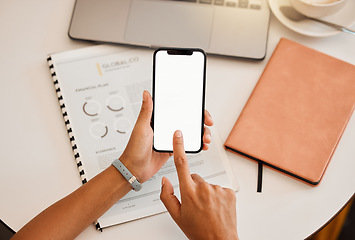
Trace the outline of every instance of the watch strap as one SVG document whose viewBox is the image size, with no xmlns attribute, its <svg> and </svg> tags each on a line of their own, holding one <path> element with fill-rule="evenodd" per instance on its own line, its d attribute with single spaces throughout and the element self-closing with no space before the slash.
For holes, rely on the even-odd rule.
<svg viewBox="0 0 355 240">
<path fill-rule="evenodd" d="M 139 183 L 139 182 L 135 176 L 133 176 L 133 175 L 120 160 L 117 158 L 112 164 L 122 175 L 130 184 L 135 191 L 139 191 L 142 187 L 141 183 Z"/>
</svg>

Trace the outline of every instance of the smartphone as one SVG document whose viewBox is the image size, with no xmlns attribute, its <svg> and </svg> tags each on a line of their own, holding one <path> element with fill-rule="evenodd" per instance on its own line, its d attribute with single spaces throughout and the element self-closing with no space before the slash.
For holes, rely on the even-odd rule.
<svg viewBox="0 0 355 240">
<path fill-rule="evenodd" d="M 154 132 L 153 141 L 153 150 L 160 152 L 173 152 L 173 135 L 176 130 L 181 130 L 183 135 L 184 141 L 185 152 L 190 153 L 197 153 L 201 151 L 203 146 L 204 117 L 206 70 L 206 53 L 201 49 L 160 48 L 154 52 L 153 61 L 153 108 L 152 127 Z"/>
</svg>

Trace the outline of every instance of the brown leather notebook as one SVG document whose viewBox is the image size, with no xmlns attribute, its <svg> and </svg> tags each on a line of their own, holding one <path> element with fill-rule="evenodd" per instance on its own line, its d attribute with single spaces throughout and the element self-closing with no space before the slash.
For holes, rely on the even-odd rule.
<svg viewBox="0 0 355 240">
<path fill-rule="evenodd" d="M 318 185 L 321 179 L 351 115 L 353 111 L 355 102 L 355 66 L 345 62 L 286 39 L 281 39 L 258 82 L 225 143 L 227 149 L 259 162 L 312 185 Z"/>
</svg>

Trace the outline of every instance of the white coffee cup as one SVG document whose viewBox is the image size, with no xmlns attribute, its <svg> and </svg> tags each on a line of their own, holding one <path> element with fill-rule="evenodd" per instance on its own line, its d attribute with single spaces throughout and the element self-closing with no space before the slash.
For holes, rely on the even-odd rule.
<svg viewBox="0 0 355 240">
<path fill-rule="evenodd" d="M 334 13 L 340 10 L 344 5 L 346 0 L 290 0 L 293 7 L 299 12 L 307 16 L 311 17 L 318 18 L 333 14 Z"/>
</svg>

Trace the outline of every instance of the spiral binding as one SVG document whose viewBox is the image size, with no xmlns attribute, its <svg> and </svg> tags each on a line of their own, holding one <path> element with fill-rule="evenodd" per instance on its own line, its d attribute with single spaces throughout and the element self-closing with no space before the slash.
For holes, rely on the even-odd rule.
<svg viewBox="0 0 355 240">
<path fill-rule="evenodd" d="M 87 183 L 87 179 L 86 179 L 84 170 L 82 164 L 79 152 L 78 153 L 77 146 L 75 141 L 75 137 L 73 135 L 72 130 L 65 105 L 63 99 L 59 85 L 58 79 L 56 74 L 51 56 L 50 55 L 47 59 L 52 78 L 53 78 L 54 85 L 58 100 L 62 113 L 67 130 L 72 147 L 72 148 L 77 165 L 80 176 L 83 184 Z"/>
<path fill-rule="evenodd" d="M 53 78 L 54 85 L 58 100 L 62 113 L 67 130 L 72 147 L 72 148 L 77 165 L 78 170 L 83 184 L 87 183 L 87 181 L 81 160 L 80 155 L 77 149 L 77 144 L 76 146 L 75 138 L 73 135 L 72 130 L 66 109 L 61 92 L 61 91 L 52 60 L 51 56 L 50 55 L 47 59 L 52 78 Z M 94 224 L 97 230 L 102 232 L 102 228 L 97 220 Z"/>
<path fill-rule="evenodd" d="M 101 233 L 102 231 L 102 229 L 99 223 L 96 221 L 94 224 L 96 228 L 96 230 L 100 231 Z"/>
</svg>

